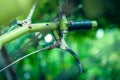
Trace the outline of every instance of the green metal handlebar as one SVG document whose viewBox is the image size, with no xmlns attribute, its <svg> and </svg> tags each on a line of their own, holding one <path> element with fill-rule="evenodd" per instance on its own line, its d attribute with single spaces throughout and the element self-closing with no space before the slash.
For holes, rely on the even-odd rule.
<svg viewBox="0 0 120 80">
<path fill-rule="evenodd" d="M 32 28 L 28 28 L 27 26 L 19 27 L 16 29 L 12 31 L 2 35 L 1 37 L 0 35 L 0 46 L 2 46 L 6 44 L 7 43 L 8 43 L 13 40 L 27 33 L 32 32 L 40 32 L 38 31 L 43 32 L 48 32 L 56 29 L 58 25 L 58 23 L 56 22 L 52 22 L 48 23 L 38 23 L 32 24 Z"/>
<path fill-rule="evenodd" d="M 59 25 L 60 27 L 59 22 L 50 22 L 48 23 L 38 23 L 32 24 L 32 28 L 28 28 L 27 26 L 19 27 L 16 29 L 10 32 L 4 34 L 0 36 L 0 48 L 4 45 L 17 38 L 27 33 L 32 32 L 48 32 L 52 31 L 59 30 Z M 90 23 L 91 24 L 87 26 L 90 27 L 91 25 L 91 28 L 88 28 L 90 29 L 96 26 L 97 26 L 97 25 L 96 21 L 89 21 Z M 82 27 L 80 30 L 80 28 L 78 28 L 80 31 L 82 29 L 85 24 L 85 26 L 86 28 L 83 29 L 87 29 L 87 27 L 85 23 L 82 21 L 82 24 L 80 21 L 80 24 L 78 24 L 77 23 L 77 27 L 78 25 L 80 26 L 78 27 L 81 27 L 80 25 L 81 25 L 83 26 Z M 69 29 L 70 28 L 68 23 L 70 22 L 67 23 L 65 22 L 66 23 L 62 22 L 67 25 L 68 25 L 67 28 L 68 31 Z M 75 26 L 73 25 L 72 25 L 73 27 Z"/>
</svg>

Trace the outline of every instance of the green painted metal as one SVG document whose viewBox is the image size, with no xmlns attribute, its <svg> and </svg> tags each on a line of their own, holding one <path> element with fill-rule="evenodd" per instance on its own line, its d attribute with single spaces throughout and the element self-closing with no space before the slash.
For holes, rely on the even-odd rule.
<svg viewBox="0 0 120 80">
<path fill-rule="evenodd" d="M 46 32 L 53 31 L 54 36 L 56 40 L 59 40 L 60 38 L 60 34 L 59 36 L 60 31 L 64 30 L 62 31 L 67 30 L 66 20 L 63 20 L 61 23 L 57 22 L 42 23 L 38 23 L 32 24 L 32 28 L 28 28 L 28 26 L 26 26 L 20 27 L 12 31 L 2 35 L 1 37 L 0 35 L 0 47 L 1 47 L 6 44 L 15 39 L 27 33 L 32 32 L 44 32 L 42 33 Z M 92 23 L 93 28 L 97 26 L 97 22 L 95 21 L 91 21 Z"/>
<path fill-rule="evenodd" d="M 98 26 L 97 21 L 91 21 L 93 29 L 94 28 L 96 28 Z"/>
<path fill-rule="evenodd" d="M 68 30 L 67 24 L 67 20 L 66 16 L 63 15 L 61 20 L 60 21 L 60 28 L 61 32 L 63 30 Z"/>
<path fill-rule="evenodd" d="M 1 36 L 0 37 L 0 47 L 1 47 L 6 44 L 15 39 L 27 33 L 32 32 L 39 32 L 37 31 L 43 32 L 47 32 L 55 30 L 58 28 L 58 22 L 51 22 L 47 23 L 38 23 L 32 24 L 32 28 L 28 28 L 27 26 L 20 27 L 8 33 L 4 34 Z"/>
<path fill-rule="evenodd" d="M 54 30 L 53 33 L 56 40 L 60 40 L 61 37 L 60 32 L 66 30 L 68 30 L 67 22 L 68 22 L 66 17 L 63 15 L 61 21 L 60 19 L 58 29 Z"/>
<path fill-rule="evenodd" d="M 59 29 L 58 31 L 57 29 L 53 31 L 53 33 L 55 40 L 60 40 Z"/>
</svg>

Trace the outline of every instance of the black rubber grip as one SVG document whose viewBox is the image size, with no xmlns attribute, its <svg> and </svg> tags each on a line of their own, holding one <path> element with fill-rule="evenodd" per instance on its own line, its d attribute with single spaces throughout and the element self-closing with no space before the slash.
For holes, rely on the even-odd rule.
<svg viewBox="0 0 120 80">
<path fill-rule="evenodd" d="M 83 20 L 85 21 L 81 20 L 83 21 L 70 21 L 68 24 L 68 29 L 69 31 L 78 30 L 87 30 L 92 29 L 92 22 L 87 20 L 88 21 Z"/>
</svg>

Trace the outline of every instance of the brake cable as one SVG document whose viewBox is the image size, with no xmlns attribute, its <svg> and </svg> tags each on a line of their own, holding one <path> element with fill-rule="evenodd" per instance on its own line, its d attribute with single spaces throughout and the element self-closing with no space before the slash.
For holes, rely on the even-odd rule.
<svg viewBox="0 0 120 80">
<path fill-rule="evenodd" d="M 65 41 L 63 37 L 60 39 L 62 40 L 56 41 L 57 46 L 55 47 L 63 50 L 66 51 L 71 54 L 76 61 L 79 69 L 79 73 L 82 73 L 82 67 L 79 59 L 76 53 L 70 48 L 68 46 Z"/>
</svg>

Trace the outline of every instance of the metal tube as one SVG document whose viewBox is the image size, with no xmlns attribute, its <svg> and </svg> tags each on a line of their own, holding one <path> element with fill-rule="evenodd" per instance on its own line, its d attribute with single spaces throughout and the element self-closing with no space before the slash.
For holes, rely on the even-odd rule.
<svg viewBox="0 0 120 80">
<path fill-rule="evenodd" d="M 7 43 L 8 43 L 13 40 L 27 33 L 32 32 L 39 32 L 37 31 L 43 32 L 47 32 L 52 31 L 56 29 L 57 29 L 58 25 L 58 23 L 56 22 L 51 22 L 47 23 L 38 23 L 32 24 L 32 28 L 28 28 L 27 26 L 20 27 L 12 31 L 2 35 L 1 37 L 0 35 L 0 47 L 1 47 Z"/>
</svg>

